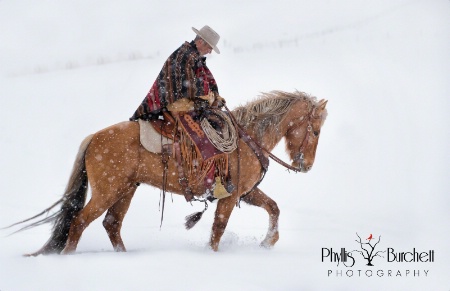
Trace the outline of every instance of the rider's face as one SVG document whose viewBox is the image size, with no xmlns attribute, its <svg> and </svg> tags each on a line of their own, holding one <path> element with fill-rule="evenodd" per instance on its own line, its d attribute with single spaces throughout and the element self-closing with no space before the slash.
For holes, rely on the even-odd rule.
<svg viewBox="0 0 450 291">
<path fill-rule="evenodd" d="M 203 56 L 212 52 L 212 47 L 205 41 L 201 39 L 196 43 L 196 45 L 198 50 L 201 56 Z"/>
</svg>

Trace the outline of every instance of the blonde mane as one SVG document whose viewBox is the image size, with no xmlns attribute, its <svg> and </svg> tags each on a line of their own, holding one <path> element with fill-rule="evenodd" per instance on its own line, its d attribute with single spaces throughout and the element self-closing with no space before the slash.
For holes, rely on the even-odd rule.
<svg viewBox="0 0 450 291">
<path fill-rule="evenodd" d="M 291 93 L 280 91 L 272 91 L 267 93 L 264 93 L 255 100 L 248 103 L 233 110 L 233 113 L 238 123 L 246 129 L 253 129 L 257 136 L 257 138 L 260 142 L 264 134 L 268 133 L 275 138 L 279 138 L 279 132 L 278 128 L 286 113 L 295 102 L 302 101 L 308 102 L 309 109 L 311 109 L 318 104 L 316 97 L 311 96 L 303 92 L 296 91 Z"/>
</svg>

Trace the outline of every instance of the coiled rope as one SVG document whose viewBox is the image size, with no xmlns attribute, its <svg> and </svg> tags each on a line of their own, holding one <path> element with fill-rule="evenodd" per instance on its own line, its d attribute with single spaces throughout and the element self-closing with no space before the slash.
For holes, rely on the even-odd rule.
<svg viewBox="0 0 450 291">
<path fill-rule="evenodd" d="M 201 122 L 202 128 L 206 134 L 209 141 L 219 150 L 225 153 L 230 153 L 234 151 L 237 147 L 237 133 L 232 121 L 228 115 L 222 111 L 218 110 L 213 112 L 220 116 L 224 121 L 224 125 L 222 129 L 222 135 L 218 132 L 214 128 L 210 123 L 206 117 Z"/>
</svg>

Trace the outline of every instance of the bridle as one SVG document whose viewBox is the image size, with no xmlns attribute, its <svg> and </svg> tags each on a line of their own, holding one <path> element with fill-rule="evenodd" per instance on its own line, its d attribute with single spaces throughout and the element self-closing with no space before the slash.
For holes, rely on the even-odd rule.
<svg viewBox="0 0 450 291">
<path fill-rule="evenodd" d="M 299 161 L 299 168 L 294 167 L 282 161 L 277 157 L 270 153 L 270 157 L 285 167 L 296 172 L 301 172 L 305 169 L 303 167 L 304 155 L 304 151 L 309 142 L 311 133 L 318 137 L 319 131 L 313 131 L 312 120 L 313 119 L 319 118 L 314 116 L 315 111 L 316 107 L 314 105 L 307 115 L 301 117 L 301 121 L 299 125 L 301 125 L 305 122 L 307 122 L 306 133 L 300 146 L 299 151 L 297 155 L 293 157 L 293 161 Z M 288 131 L 293 130 L 292 128 Z M 263 149 L 267 152 L 269 151 Z"/>
<path fill-rule="evenodd" d="M 303 119 L 300 125 L 304 123 L 303 122 L 307 121 L 308 123 L 307 127 L 306 128 L 307 131 L 301 145 L 300 144 L 299 152 L 295 157 L 294 155 L 293 161 L 298 161 L 300 166 L 299 171 L 303 171 L 303 164 L 304 156 L 303 152 L 308 144 L 310 139 L 311 133 L 316 137 L 319 135 L 320 131 L 318 130 L 314 130 L 313 126 L 312 125 L 312 119 L 317 119 L 322 117 L 316 117 L 314 113 L 316 108 L 314 105 L 313 107 L 308 114 L 306 119 L 302 116 Z"/>
</svg>

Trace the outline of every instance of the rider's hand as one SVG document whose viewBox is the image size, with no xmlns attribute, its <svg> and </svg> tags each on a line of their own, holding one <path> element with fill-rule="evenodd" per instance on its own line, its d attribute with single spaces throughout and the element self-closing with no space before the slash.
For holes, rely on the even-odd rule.
<svg viewBox="0 0 450 291">
<path fill-rule="evenodd" d="M 221 108 L 226 104 L 226 100 L 218 94 L 216 94 L 215 98 L 215 102 L 213 103 L 213 107 Z"/>
<path fill-rule="evenodd" d="M 205 100 L 207 100 L 208 101 L 210 106 L 212 106 L 212 105 L 215 100 L 215 94 L 211 91 L 209 91 L 207 95 L 199 96 L 198 98 Z"/>
</svg>

